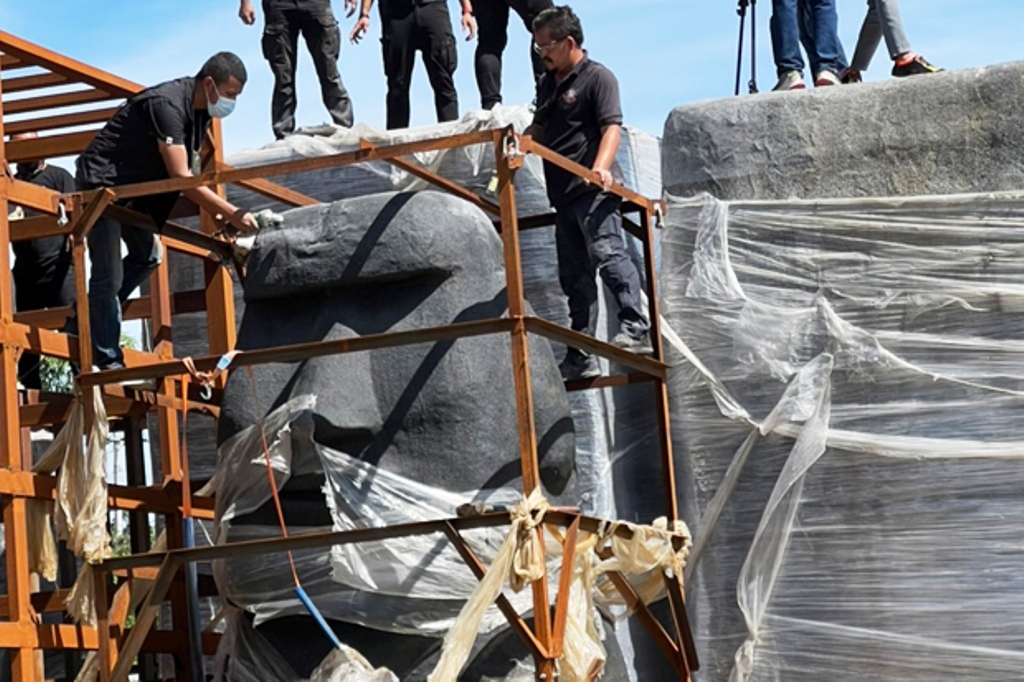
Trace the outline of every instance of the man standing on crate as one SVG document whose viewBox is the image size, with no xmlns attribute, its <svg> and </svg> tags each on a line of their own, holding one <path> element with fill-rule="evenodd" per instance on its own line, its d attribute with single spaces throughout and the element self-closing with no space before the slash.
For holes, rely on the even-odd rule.
<svg viewBox="0 0 1024 682">
<path fill-rule="evenodd" d="M 75 296 L 71 252 L 68 248 L 66 238 L 60 235 L 16 242 L 12 244 L 15 260 L 12 272 L 16 290 L 16 308 L 18 312 L 72 306 Z M 73 193 L 75 189 L 74 178 L 65 170 L 57 166 L 48 165 L 43 159 L 17 162 L 16 179 L 34 184 L 64 194 Z M 19 360 L 18 377 L 27 389 L 41 389 L 40 356 L 25 351 Z M 37 132 L 26 132 L 10 136 L 11 142 L 37 138 Z M 21 215 L 23 210 L 19 207 L 15 212 Z"/>
<path fill-rule="evenodd" d="M 236 55 L 223 51 L 210 58 L 195 77 L 180 78 L 146 89 L 128 99 L 95 137 L 77 161 L 77 184 L 80 191 L 174 178 L 187 178 L 198 174 L 200 151 L 211 119 L 230 115 L 247 79 L 245 67 Z M 95 366 L 101 370 L 124 368 L 123 355 L 119 343 L 121 332 L 121 305 L 162 262 L 162 247 L 154 232 L 122 224 L 102 216 L 86 236 L 91 266 L 88 295 Z M 253 215 L 233 205 L 205 186 L 183 191 L 187 198 L 242 232 L 255 231 L 258 227 Z M 181 193 L 176 191 L 127 200 L 124 206 L 149 216 L 158 228 L 165 223 Z M 121 240 L 127 247 L 127 255 L 121 260 Z"/>
<path fill-rule="evenodd" d="M 298 37 L 301 32 L 311 57 L 319 80 L 323 102 L 335 124 L 348 128 L 353 125 L 353 112 L 349 96 L 342 82 L 337 66 L 341 42 L 340 31 L 329 0 L 263 0 L 265 26 L 262 41 L 262 53 L 269 63 L 275 78 L 272 100 L 272 126 L 275 137 L 280 139 L 294 132 L 297 99 L 295 85 Z M 256 15 L 250 0 L 241 0 L 239 16 L 245 25 L 253 25 Z M 356 10 L 356 0 L 344 0 L 349 17 Z"/>
<path fill-rule="evenodd" d="M 410 123 L 410 86 L 417 51 L 421 52 L 423 61 L 434 96 L 437 122 L 455 121 L 459 115 L 458 99 L 453 77 L 457 66 L 457 51 L 446 0 L 380 0 L 379 4 L 382 26 L 382 43 L 384 70 L 387 78 L 386 125 L 388 130 L 407 128 Z M 373 0 L 360 0 L 361 4 L 359 19 L 351 31 L 350 39 L 356 45 L 369 29 Z M 458 0 L 461 7 L 461 24 L 467 40 L 471 40 L 477 31 L 471 0 Z"/>
<path fill-rule="evenodd" d="M 544 164 L 548 196 L 557 213 L 555 231 L 560 285 L 568 298 L 571 329 L 595 336 L 598 296 L 595 269 L 617 301 L 620 332 L 611 340 L 613 344 L 635 353 L 650 354 L 649 323 L 642 312 L 640 276 L 635 265 L 626 252 L 621 229 L 621 199 L 605 191 L 615 181 L 621 182 L 621 172 L 615 161 L 621 133 L 622 116 L 617 81 L 609 69 L 589 59 L 583 48 L 583 32 L 578 18 L 569 6 L 559 6 L 543 11 L 533 23 L 535 46 L 547 69 L 538 86 L 538 104 L 533 123 L 527 131 L 541 144 L 599 174 L 602 186 L 596 186 L 546 161 Z M 559 368 L 565 381 L 599 376 L 597 358 L 571 347 Z"/>
</svg>

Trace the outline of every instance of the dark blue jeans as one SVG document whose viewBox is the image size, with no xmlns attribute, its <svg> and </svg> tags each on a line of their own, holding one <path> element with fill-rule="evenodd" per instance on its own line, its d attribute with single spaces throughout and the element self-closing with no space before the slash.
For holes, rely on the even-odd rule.
<svg viewBox="0 0 1024 682">
<path fill-rule="evenodd" d="M 94 358 L 93 362 L 99 369 L 108 369 L 123 365 L 123 355 L 120 345 L 122 314 L 121 305 L 157 267 L 162 259 L 162 245 L 153 233 L 136 227 L 124 226 L 106 217 L 99 219 L 87 236 L 87 243 L 91 266 L 88 296 Z M 121 249 L 122 238 L 127 248 L 127 254 L 122 260 Z"/>
<path fill-rule="evenodd" d="M 774 56 L 779 76 L 789 71 L 803 72 L 805 66 L 800 50 L 801 41 L 805 45 L 811 65 L 812 77 L 822 70 L 828 70 L 838 74 L 846 67 L 846 60 L 837 30 L 837 16 L 834 0 L 773 0 L 773 13 L 770 23 Z"/>
</svg>

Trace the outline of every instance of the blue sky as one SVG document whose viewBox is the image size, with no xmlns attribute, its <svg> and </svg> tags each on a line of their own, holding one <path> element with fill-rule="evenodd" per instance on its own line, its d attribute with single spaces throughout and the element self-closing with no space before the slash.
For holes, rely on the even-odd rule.
<svg viewBox="0 0 1024 682">
<path fill-rule="evenodd" d="M 207 56 L 223 48 L 238 53 L 249 67 L 250 81 L 233 116 L 225 122 L 228 153 L 271 141 L 269 113 L 271 74 L 260 52 L 261 8 L 255 26 L 245 27 L 237 17 L 238 2 L 201 0 L 0 0 L 0 29 L 143 84 L 152 84 L 195 72 Z M 626 121 L 659 137 L 667 114 L 675 105 L 732 95 L 738 26 L 735 0 L 577 0 L 574 6 L 583 21 L 590 56 L 612 68 L 620 80 Z M 907 31 L 914 48 L 935 63 L 950 69 L 972 67 L 1020 59 L 1020 31 L 1024 24 L 1024 3 L 1020 0 L 903 0 L 901 6 Z M 338 16 L 346 37 L 340 62 L 341 73 L 353 99 L 357 120 L 383 127 L 385 86 L 379 46 L 380 27 L 375 7 L 369 38 L 356 47 L 346 41 L 353 20 Z M 527 102 L 532 98 L 528 59 L 529 37 L 519 20 L 512 22 L 506 58 L 504 95 L 507 102 Z M 299 124 L 310 125 L 326 121 L 311 61 L 304 52 L 299 65 Z M 762 90 L 769 90 L 775 81 L 767 25 L 771 2 L 758 3 L 758 81 Z M 472 66 L 473 44 L 460 41 L 457 81 L 463 113 L 479 103 Z M 837 0 L 842 40 L 851 54 L 866 6 L 864 0 Z M 433 122 L 432 95 L 420 64 L 413 87 L 413 125 Z M 868 81 L 888 77 L 888 64 L 882 48 L 866 77 Z M 336 15 L 341 13 L 341 0 L 334 1 Z M 456 13 L 456 1 L 450 0 L 451 12 Z"/>
</svg>

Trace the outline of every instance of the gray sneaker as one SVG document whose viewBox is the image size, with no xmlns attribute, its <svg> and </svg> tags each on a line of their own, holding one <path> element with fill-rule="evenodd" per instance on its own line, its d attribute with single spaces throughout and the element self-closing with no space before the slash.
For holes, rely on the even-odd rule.
<svg viewBox="0 0 1024 682">
<path fill-rule="evenodd" d="M 780 75 L 779 79 L 772 91 L 784 91 L 801 89 L 805 88 L 801 72 L 795 71 L 787 71 Z"/>
<path fill-rule="evenodd" d="M 559 370 L 564 381 L 572 381 L 586 379 L 592 379 L 600 376 L 601 372 L 597 357 L 590 355 L 586 355 L 576 352 L 568 352 L 559 366 Z"/>
<path fill-rule="evenodd" d="M 611 340 L 611 344 L 621 349 L 640 355 L 648 356 L 653 355 L 653 349 L 650 340 L 649 332 L 644 332 L 639 336 L 630 334 L 626 332 L 620 332 Z"/>
</svg>

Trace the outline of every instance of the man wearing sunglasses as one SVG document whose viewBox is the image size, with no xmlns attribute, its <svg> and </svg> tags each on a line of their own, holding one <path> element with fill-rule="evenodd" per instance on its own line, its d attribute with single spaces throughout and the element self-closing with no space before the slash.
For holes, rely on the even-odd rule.
<svg viewBox="0 0 1024 682">
<path fill-rule="evenodd" d="M 535 50 L 548 69 L 538 84 L 538 105 L 533 122 L 527 132 L 548 148 L 598 173 L 602 184 L 598 187 L 545 161 L 544 167 L 548 196 L 557 213 L 555 232 L 560 284 L 568 299 L 571 329 L 595 336 L 598 295 L 595 270 L 616 299 L 620 331 L 611 343 L 636 353 L 650 354 L 649 324 L 641 309 L 639 271 L 626 252 L 621 229 L 621 199 L 605 191 L 614 181 L 621 182 L 621 172 L 615 161 L 621 133 L 622 116 L 617 80 L 607 68 L 589 59 L 583 48 L 583 32 L 578 18 L 569 6 L 557 6 L 540 13 L 533 23 Z M 596 358 L 571 347 L 560 367 L 564 380 L 592 378 L 600 374 Z"/>
</svg>

